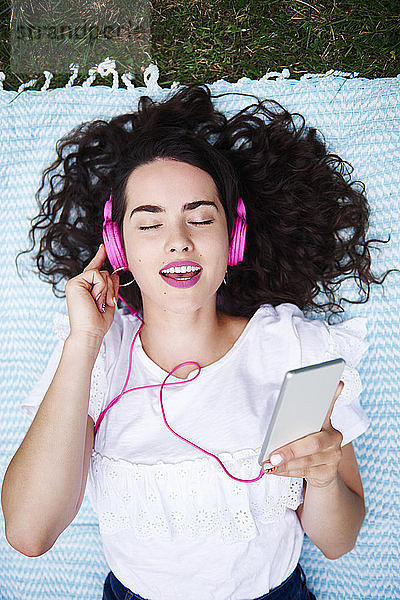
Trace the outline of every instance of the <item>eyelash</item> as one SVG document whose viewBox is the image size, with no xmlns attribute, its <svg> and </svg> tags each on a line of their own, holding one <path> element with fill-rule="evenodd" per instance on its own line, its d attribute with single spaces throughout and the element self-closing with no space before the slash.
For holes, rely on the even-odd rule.
<svg viewBox="0 0 400 600">
<path fill-rule="evenodd" d="M 143 231 L 145 230 L 154 229 L 159 227 L 162 225 L 156 225 L 152 226 L 142 226 L 138 228 Z M 212 223 L 214 221 L 212 220 L 206 220 L 208 221 L 198 222 L 191 222 L 191 224 L 198 225 L 207 225 Z"/>
</svg>

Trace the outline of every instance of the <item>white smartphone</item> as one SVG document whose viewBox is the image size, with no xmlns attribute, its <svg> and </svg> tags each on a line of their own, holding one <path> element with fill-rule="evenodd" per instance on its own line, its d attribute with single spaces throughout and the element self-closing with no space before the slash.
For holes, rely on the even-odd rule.
<svg viewBox="0 0 400 600">
<path fill-rule="evenodd" d="M 261 467 L 263 462 L 267 461 L 272 451 L 307 435 L 320 431 L 332 402 L 346 362 L 341 358 L 336 359 L 305 367 L 288 371 L 285 376 L 279 395 L 263 444 L 258 461 Z"/>
</svg>

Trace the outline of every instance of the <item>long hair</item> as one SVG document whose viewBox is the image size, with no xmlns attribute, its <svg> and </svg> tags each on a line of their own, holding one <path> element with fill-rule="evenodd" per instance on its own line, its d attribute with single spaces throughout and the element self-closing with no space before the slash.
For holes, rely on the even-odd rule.
<svg viewBox="0 0 400 600">
<path fill-rule="evenodd" d="M 303 311 L 343 312 L 342 302 L 361 303 L 368 302 L 371 284 L 382 284 L 390 270 L 379 281 L 371 271 L 370 246 L 372 242 L 386 243 L 390 240 L 366 239 L 370 213 L 363 183 L 349 181 L 353 167 L 336 155 L 328 153 L 326 145 L 314 128 L 305 127 L 305 119 L 297 113 L 291 114 L 274 100 L 264 100 L 248 106 L 229 119 L 214 108 L 208 86 L 192 84 L 181 87 L 174 95 L 159 103 L 146 96 L 140 97 L 136 111 L 118 116 L 109 121 L 99 120 L 83 123 L 58 141 L 56 147 L 58 158 L 43 172 L 41 185 L 35 195 L 40 211 L 32 220 L 29 235 L 32 246 L 17 255 L 33 251 L 36 245 L 35 234 L 39 234 L 39 246 L 33 258 L 40 279 L 52 283 L 53 293 L 58 297 L 65 297 L 65 290 L 58 296 L 58 283 L 80 274 L 96 252 L 101 241 L 104 204 L 113 188 L 113 220 L 118 223 L 123 240 L 122 223 L 126 205 L 126 182 L 134 168 L 160 158 L 170 158 L 196 166 L 208 173 L 214 181 L 227 218 L 228 231 L 231 235 L 238 197 L 243 198 L 247 214 L 247 235 L 244 261 L 228 269 L 227 285 L 222 284 L 217 293 L 217 306 L 227 314 L 251 317 L 262 304 L 294 303 Z M 120 295 L 136 310 L 142 310 L 141 291 L 135 284 L 120 288 Z M 338 292 L 341 282 L 353 277 L 362 293 L 358 300 L 343 299 Z M 38 198 L 50 173 L 50 191 L 42 203 Z M 314 300 L 321 292 L 328 301 L 319 303 Z M 103 267 L 111 273 L 113 269 L 107 259 Z M 301 126 L 296 126 L 293 116 L 301 117 Z M 273 110 L 264 105 L 271 102 Z M 62 173 L 57 171 L 62 162 Z"/>
</svg>

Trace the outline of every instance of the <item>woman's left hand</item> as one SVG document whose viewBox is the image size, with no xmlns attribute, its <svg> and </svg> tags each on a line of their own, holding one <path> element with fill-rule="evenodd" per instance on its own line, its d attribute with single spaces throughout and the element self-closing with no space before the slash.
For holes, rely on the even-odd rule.
<svg viewBox="0 0 400 600">
<path fill-rule="evenodd" d="M 344 387 L 344 383 L 340 381 L 323 425 L 319 432 L 308 435 L 282 447 L 271 453 L 269 460 L 273 465 L 275 460 L 270 458 L 278 455 L 282 457 L 282 461 L 270 471 L 266 470 L 266 474 L 293 477 L 303 477 L 310 486 L 322 488 L 329 485 L 337 478 L 338 466 L 342 456 L 341 443 L 343 439 L 342 433 L 333 428 L 330 419 L 335 402 Z M 267 460 L 262 465 L 271 468 Z"/>
</svg>

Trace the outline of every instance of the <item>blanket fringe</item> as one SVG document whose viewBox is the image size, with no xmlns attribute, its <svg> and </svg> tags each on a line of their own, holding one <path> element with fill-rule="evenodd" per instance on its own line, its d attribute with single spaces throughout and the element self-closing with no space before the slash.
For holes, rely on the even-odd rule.
<svg viewBox="0 0 400 600">
<path fill-rule="evenodd" d="M 124 89 L 119 87 L 119 74 L 115 67 L 115 61 L 108 57 L 103 61 L 89 70 L 89 77 L 83 82 L 81 87 L 85 88 L 90 87 L 98 75 L 105 77 L 111 73 L 113 77 L 112 89 Z M 151 62 L 148 67 L 142 69 L 144 81 L 149 95 L 157 94 L 163 89 L 158 85 L 159 71 L 158 66 Z M 325 73 L 306 73 L 300 77 L 300 81 L 306 80 L 312 78 L 341 77 L 353 79 L 361 75 L 357 72 L 351 73 L 331 69 Z M 290 73 L 289 69 L 285 68 L 281 72 L 275 71 L 268 72 L 258 80 L 263 81 L 274 78 L 281 81 L 290 78 Z M 64 88 L 72 87 L 73 83 L 78 76 L 79 65 L 72 62 L 69 66 L 72 74 Z M 128 90 L 136 87 L 131 82 L 135 74 L 128 72 L 121 75 L 122 81 Z M 45 76 L 45 82 L 39 91 L 44 91 L 48 90 L 53 74 L 46 70 L 42 72 Z M 38 79 L 33 79 L 20 85 L 17 94 L 35 85 Z M 0 70 L 0 90 L 3 90 L 3 83 L 5 79 L 5 73 Z M 171 91 L 175 90 L 181 83 L 174 81 L 171 87 Z M 249 78 L 242 78 L 237 82 L 244 81 L 249 81 Z M 400 73 L 396 76 L 400 81 Z"/>
</svg>

